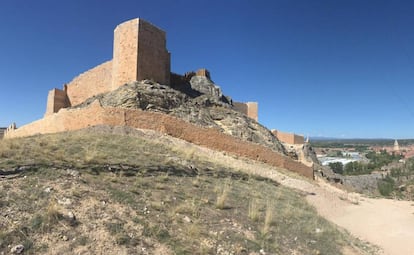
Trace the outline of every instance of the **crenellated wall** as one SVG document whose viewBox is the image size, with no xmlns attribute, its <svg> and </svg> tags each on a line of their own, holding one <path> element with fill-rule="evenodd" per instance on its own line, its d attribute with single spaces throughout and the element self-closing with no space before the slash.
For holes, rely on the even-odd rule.
<svg viewBox="0 0 414 255">
<path fill-rule="evenodd" d="M 86 108 L 66 109 L 62 109 L 57 113 L 36 121 L 17 129 L 10 130 L 6 135 L 7 138 L 27 136 L 38 134 L 53 133 L 80 129 L 96 125 L 126 126 L 145 129 L 155 130 L 192 143 L 216 150 L 229 152 L 233 154 L 260 161 L 277 167 L 281 167 L 298 173 L 307 177 L 313 179 L 313 169 L 291 159 L 266 147 L 239 139 L 225 134 L 214 128 L 205 128 L 197 126 L 166 114 L 145 111 L 133 109 L 113 108 L 105 108 L 100 105 L 98 101 L 96 101 Z"/>
<path fill-rule="evenodd" d="M 233 102 L 233 109 L 244 114 L 253 119 L 257 121 L 258 121 L 258 103 L 256 102 L 249 102 L 245 103 L 237 102 Z"/>
</svg>

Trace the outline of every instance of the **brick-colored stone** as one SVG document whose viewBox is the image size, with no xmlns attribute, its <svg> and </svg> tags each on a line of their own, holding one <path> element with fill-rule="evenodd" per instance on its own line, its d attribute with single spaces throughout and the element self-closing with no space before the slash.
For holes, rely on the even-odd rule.
<svg viewBox="0 0 414 255">
<path fill-rule="evenodd" d="M 112 90 L 128 82 L 146 79 L 151 79 L 161 84 L 169 85 L 170 79 L 170 55 L 166 48 L 166 36 L 165 32 L 151 24 L 141 19 L 135 19 L 123 23 L 117 26 L 114 32 L 113 68 L 113 73 Z"/>
<path fill-rule="evenodd" d="M 112 74 L 112 61 L 108 61 L 91 69 L 81 74 L 75 78 L 69 83 L 64 86 L 64 91 L 65 89 L 71 106 L 77 105 L 83 102 L 87 99 L 98 94 L 108 92 L 111 90 Z"/>
<path fill-rule="evenodd" d="M 153 25 L 141 19 L 135 19 L 125 22 L 117 26 L 114 31 L 113 59 L 95 67 L 83 73 L 64 86 L 63 90 L 59 90 L 55 89 L 50 91 L 48 97 L 47 109 L 45 115 L 53 114 L 62 108 L 78 105 L 87 99 L 98 94 L 108 92 L 126 83 L 147 79 L 151 79 L 159 83 L 166 85 L 170 85 L 170 54 L 166 48 L 166 36 L 165 32 Z M 63 91 L 67 94 L 67 102 L 61 101 L 64 96 Z"/>
<path fill-rule="evenodd" d="M 292 133 L 280 132 L 282 131 L 276 130 L 272 130 L 272 133 L 282 142 L 289 144 L 304 144 L 304 136 L 299 135 Z"/>
<path fill-rule="evenodd" d="M 50 115 L 59 111 L 60 109 L 65 108 L 70 106 L 69 100 L 66 92 L 62 90 L 57 89 L 53 89 L 48 93 L 47 106 L 45 116 Z"/>
<path fill-rule="evenodd" d="M 258 121 L 258 103 L 256 102 L 249 102 L 245 103 L 237 102 L 233 102 L 233 109 L 244 114 L 253 119 L 257 121 Z"/>
<path fill-rule="evenodd" d="M 158 131 L 187 141 L 192 143 L 216 150 L 228 152 L 237 155 L 267 163 L 277 167 L 282 167 L 310 178 L 313 178 L 313 169 L 291 159 L 266 147 L 249 142 L 243 141 L 232 136 L 225 134 L 214 128 L 205 128 L 194 125 L 172 116 L 165 114 L 132 109 L 114 108 L 103 108 L 98 101 L 85 108 L 71 109 L 62 109 L 57 113 L 31 123 L 20 128 L 9 131 L 6 135 L 7 138 L 19 137 L 39 134 L 53 133 L 81 129 L 91 126 L 104 124 L 114 126 L 127 126 Z"/>
</svg>

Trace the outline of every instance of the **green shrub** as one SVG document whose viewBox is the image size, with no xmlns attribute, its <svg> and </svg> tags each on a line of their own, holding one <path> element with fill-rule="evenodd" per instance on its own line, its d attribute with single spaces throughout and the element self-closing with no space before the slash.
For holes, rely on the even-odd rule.
<svg viewBox="0 0 414 255">
<path fill-rule="evenodd" d="M 395 183 L 394 179 L 387 175 L 387 177 L 383 179 L 378 182 L 378 189 L 381 195 L 383 196 L 387 196 L 387 197 L 391 195 L 391 194 L 394 190 Z"/>
</svg>

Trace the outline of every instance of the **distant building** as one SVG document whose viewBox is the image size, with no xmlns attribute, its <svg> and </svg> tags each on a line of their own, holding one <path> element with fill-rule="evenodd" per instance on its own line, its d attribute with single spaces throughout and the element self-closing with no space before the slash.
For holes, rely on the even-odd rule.
<svg viewBox="0 0 414 255">
<path fill-rule="evenodd" d="M 400 150 L 399 145 L 397 140 L 395 140 L 393 150 L 395 152 L 399 152 Z"/>
</svg>

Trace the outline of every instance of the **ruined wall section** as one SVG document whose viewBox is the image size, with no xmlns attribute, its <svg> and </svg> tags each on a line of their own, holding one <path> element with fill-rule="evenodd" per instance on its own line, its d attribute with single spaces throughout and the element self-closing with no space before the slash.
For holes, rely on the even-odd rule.
<svg viewBox="0 0 414 255">
<path fill-rule="evenodd" d="M 11 130 L 6 134 L 6 138 L 27 136 L 38 134 L 53 133 L 80 129 L 96 125 L 127 126 L 158 131 L 189 142 L 215 150 L 224 151 L 237 155 L 256 160 L 278 167 L 287 169 L 313 179 L 313 169 L 291 159 L 266 147 L 249 142 L 243 141 L 234 137 L 221 133 L 218 129 L 200 127 L 171 116 L 164 114 L 131 109 L 113 108 L 104 108 L 96 101 L 86 108 L 68 109 L 63 109 L 57 113 L 31 123 L 15 130 Z"/>
<path fill-rule="evenodd" d="M 79 104 L 91 97 L 98 94 L 103 93 L 110 91 L 111 87 L 112 75 L 112 61 L 108 61 L 91 69 L 81 74 L 75 78 L 69 83 L 65 85 L 67 95 L 69 100 L 70 106 L 74 106 Z"/>
<path fill-rule="evenodd" d="M 289 133 L 283 132 L 276 130 L 272 130 L 272 132 L 276 137 L 276 138 L 282 142 L 290 144 L 304 144 L 304 136 L 298 135 L 293 133 Z"/>
<path fill-rule="evenodd" d="M 70 103 L 67 95 L 65 91 L 61 90 L 55 88 L 55 89 L 50 90 L 48 94 L 46 110 L 45 115 L 46 116 L 50 115 L 59 111 L 60 109 L 65 108 L 70 106 Z"/>
<path fill-rule="evenodd" d="M 256 121 L 258 121 L 258 103 L 256 102 L 249 102 L 245 103 L 237 102 L 233 102 L 233 109 L 244 114 L 253 119 Z"/>
<path fill-rule="evenodd" d="M 138 56 L 138 23 L 139 19 L 134 19 L 123 23 L 117 26 L 114 31 L 113 57 L 112 76 L 112 86 L 111 91 L 129 82 L 137 80 L 137 76 Z"/>
<path fill-rule="evenodd" d="M 138 65 L 137 69 L 138 71 L 136 80 L 151 79 L 163 85 L 170 85 L 170 53 L 166 49 L 166 34 L 164 31 L 145 21 L 140 19 L 138 23 Z"/>
</svg>

